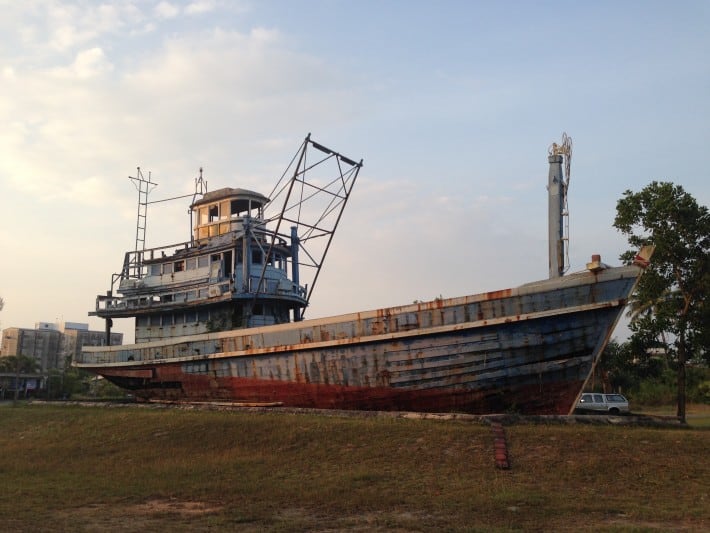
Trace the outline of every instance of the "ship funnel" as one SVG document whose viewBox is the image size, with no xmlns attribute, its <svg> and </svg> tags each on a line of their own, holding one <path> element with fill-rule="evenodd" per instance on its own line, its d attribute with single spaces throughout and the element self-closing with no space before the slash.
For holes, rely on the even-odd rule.
<svg viewBox="0 0 710 533">
<path fill-rule="evenodd" d="M 568 228 L 567 193 L 569 180 L 572 145 L 571 139 L 563 132 L 563 139 L 560 145 L 553 143 L 549 150 L 548 199 L 548 238 L 549 278 L 555 278 L 562 276 L 569 269 L 568 248 Z M 562 167 L 563 161 L 565 165 L 564 172 Z"/>
</svg>

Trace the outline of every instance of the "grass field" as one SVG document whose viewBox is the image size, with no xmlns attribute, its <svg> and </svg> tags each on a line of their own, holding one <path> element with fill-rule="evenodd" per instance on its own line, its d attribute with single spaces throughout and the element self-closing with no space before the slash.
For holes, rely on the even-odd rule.
<svg viewBox="0 0 710 533">
<path fill-rule="evenodd" d="M 696 428 L 710 428 L 710 405 L 704 404 L 694 404 L 688 406 L 686 414 L 686 420 L 689 426 Z M 647 414 L 661 416 L 676 416 L 676 406 L 640 406 L 635 410 Z"/>
<path fill-rule="evenodd" d="M 505 426 L 512 469 L 500 470 L 495 467 L 491 427 L 481 423 L 377 417 L 343 417 L 308 414 L 201 411 L 139 408 L 26 405 L 0 408 L 0 531 L 382 531 L 560 531 L 702 531 L 710 529 L 710 431 L 705 428 L 675 429 L 583 424 L 567 425 L 518 424 Z"/>
</svg>

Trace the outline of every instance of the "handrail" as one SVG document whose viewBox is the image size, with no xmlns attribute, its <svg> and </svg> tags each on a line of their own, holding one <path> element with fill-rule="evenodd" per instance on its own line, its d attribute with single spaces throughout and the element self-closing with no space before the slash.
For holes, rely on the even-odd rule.
<svg viewBox="0 0 710 533">
<path fill-rule="evenodd" d="M 208 300 L 216 296 L 210 296 L 209 291 L 210 287 L 217 287 L 222 286 L 219 297 L 229 292 L 234 292 L 234 278 L 222 278 L 214 283 L 201 283 L 188 288 L 184 287 L 166 291 L 152 293 L 141 296 L 112 296 L 99 295 L 96 299 L 96 311 L 105 311 L 131 309 L 137 310 L 146 309 L 153 309 L 173 306 L 182 302 L 175 299 L 175 295 L 185 294 L 184 303 L 189 301 L 191 305 L 202 300 Z M 276 295 L 282 297 L 293 296 L 303 299 L 306 293 L 306 288 L 298 285 L 286 278 L 275 279 L 269 278 L 261 281 L 261 287 L 258 287 L 259 281 L 259 276 L 250 276 L 247 290 L 238 294 L 249 295 L 260 294 L 272 296 Z M 202 290 L 207 290 L 207 296 L 191 298 L 187 295 L 191 292 L 198 292 Z M 285 279 L 290 289 L 283 290 L 281 281 Z M 173 297 L 167 301 L 164 297 Z"/>
</svg>

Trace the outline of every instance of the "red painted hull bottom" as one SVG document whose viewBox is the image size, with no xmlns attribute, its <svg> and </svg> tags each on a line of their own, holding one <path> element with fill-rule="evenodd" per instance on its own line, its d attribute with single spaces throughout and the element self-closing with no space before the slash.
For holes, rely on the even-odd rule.
<svg viewBox="0 0 710 533">
<path fill-rule="evenodd" d="M 431 389 L 420 390 L 390 387 L 359 387 L 336 385 L 288 382 L 284 381 L 182 374 L 173 376 L 163 375 L 161 381 L 138 377 L 138 372 L 102 369 L 99 373 L 121 387 L 132 390 L 138 400 L 201 401 L 224 401 L 254 403 L 276 403 L 289 407 L 329 409 L 432 412 L 462 412 L 476 414 L 486 414 L 512 412 L 524 414 L 569 414 L 583 385 L 582 381 L 574 381 L 528 385 L 516 385 L 510 388 L 501 387 L 489 390 L 473 390 L 461 388 Z"/>
</svg>

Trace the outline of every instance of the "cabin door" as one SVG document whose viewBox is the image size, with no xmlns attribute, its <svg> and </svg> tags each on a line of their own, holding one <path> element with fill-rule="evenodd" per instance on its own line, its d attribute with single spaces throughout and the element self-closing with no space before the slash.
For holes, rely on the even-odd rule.
<svg viewBox="0 0 710 533">
<path fill-rule="evenodd" d="M 217 280 L 221 278 L 223 270 L 223 266 L 220 254 L 214 254 L 211 256 L 210 273 L 210 278 L 213 280 Z"/>
<path fill-rule="evenodd" d="M 231 277 L 233 270 L 233 254 L 231 250 L 224 252 L 223 257 L 224 277 Z"/>
</svg>

